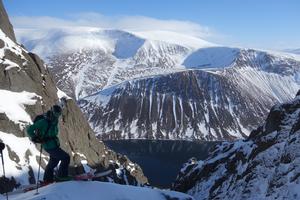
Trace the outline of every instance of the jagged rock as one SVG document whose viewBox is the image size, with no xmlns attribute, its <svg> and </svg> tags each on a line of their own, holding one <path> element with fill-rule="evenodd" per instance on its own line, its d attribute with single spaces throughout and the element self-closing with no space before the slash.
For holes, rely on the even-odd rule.
<svg viewBox="0 0 300 200">
<path fill-rule="evenodd" d="M 299 90 L 296 95 L 297 96 L 299 96 L 300 94 L 300 90 Z"/>
<path fill-rule="evenodd" d="M 198 200 L 203 199 L 300 199 L 299 186 L 300 178 L 299 173 L 300 167 L 299 163 L 300 157 L 299 151 L 300 135 L 299 127 L 300 119 L 300 99 L 298 95 L 294 100 L 286 103 L 274 106 L 271 110 L 269 116 L 266 120 L 265 124 L 254 131 L 251 134 L 246 140 L 239 140 L 235 142 L 225 142 L 217 146 L 207 160 L 198 162 L 183 169 L 179 174 L 173 185 L 173 189 L 191 194 Z"/>
<path fill-rule="evenodd" d="M 16 42 L 16 38 L 14 32 L 13 27 L 10 22 L 8 18 L 8 16 L 5 9 L 4 8 L 2 0 L 0 0 L 0 26 L 3 31 L 9 38 L 15 42 Z M 0 49 L 1 47 L 1 41 L 0 43 Z"/>
<path fill-rule="evenodd" d="M 265 128 L 265 132 L 266 134 L 270 133 L 274 131 L 278 131 L 280 128 L 280 121 L 284 118 L 285 114 L 285 110 L 283 109 L 278 108 L 278 106 L 274 106 L 270 111 L 270 112 L 267 118 Z"/>
</svg>

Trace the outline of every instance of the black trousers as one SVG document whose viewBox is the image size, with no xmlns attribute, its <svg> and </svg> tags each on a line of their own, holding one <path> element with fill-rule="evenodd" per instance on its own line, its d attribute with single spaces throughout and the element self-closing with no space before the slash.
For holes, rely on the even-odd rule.
<svg viewBox="0 0 300 200">
<path fill-rule="evenodd" d="M 70 161 L 70 157 L 68 153 L 65 152 L 65 151 L 58 147 L 59 148 L 48 150 L 44 150 L 50 155 L 50 159 L 46 167 L 44 175 L 44 181 L 50 181 L 50 182 L 54 180 L 54 168 L 58 165 L 59 161 L 61 161 L 58 172 L 57 176 L 61 177 L 65 177 L 68 176 L 68 169 Z"/>
</svg>

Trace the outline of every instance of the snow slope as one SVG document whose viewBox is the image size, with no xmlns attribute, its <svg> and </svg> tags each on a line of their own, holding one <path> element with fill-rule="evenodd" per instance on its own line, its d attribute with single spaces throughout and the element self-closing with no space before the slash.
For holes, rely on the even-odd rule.
<svg viewBox="0 0 300 200">
<path fill-rule="evenodd" d="M 235 60 L 237 57 L 240 51 L 241 50 L 237 48 L 221 47 L 211 47 L 209 48 L 203 48 L 198 50 L 194 52 L 190 55 L 184 60 L 183 65 L 191 69 L 195 68 L 199 69 L 204 68 L 222 68 L 230 66 Z"/>
<path fill-rule="evenodd" d="M 106 183 L 94 181 L 95 182 L 78 182 L 71 181 L 69 182 L 52 184 L 45 187 L 41 188 L 38 195 L 34 195 L 35 191 L 28 192 L 28 193 L 10 196 L 10 200 L 81 200 L 85 199 L 92 200 L 97 200 L 101 199 L 106 200 L 157 200 L 167 200 L 171 199 L 182 200 L 194 200 L 191 196 L 182 193 L 171 191 L 166 191 L 155 189 L 146 188 L 120 185 L 111 183 Z M 2 196 L 1 200 L 6 198 Z"/>
</svg>

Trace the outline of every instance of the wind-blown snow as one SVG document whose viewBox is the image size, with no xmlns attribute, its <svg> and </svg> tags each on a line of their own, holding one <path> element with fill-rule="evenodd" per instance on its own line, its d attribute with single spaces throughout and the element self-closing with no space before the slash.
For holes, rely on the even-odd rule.
<svg viewBox="0 0 300 200">
<path fill-rule="evenodd" d="M 41 98 L 39 96 L 34 93 L 26 92 L 27 91 L 19 92 L 13 92 L 6 90 L 0 90 L 0 113 L 5 113 L 8 118 L 15 123 L 23 125 L 31 122 L 31 118 L 25 110 L 25 105 L 35 105 L 36 102 L 38 98 Z"/>
<path fill-rule="evenodd" d="M 193 49 L 202 48 L 214 46 L 216 46 L 215 44 L 208 42 L 199 38 L 186 35 L 174 32 L 166 31 L 147 31 L 143 32 L 135 32 L 133 33 L 143 38 L 150 40 L 159 41 L 163 41 L 168 43 L 175 44 L 191 48 Z"/>
<path fill-rule="evenodd" d="M 10 200 L 42 200 L 40 199 L 49 200 L 82 200 L 86 199 L 91 200 L 97 200 L 101 199 L 106 200 L 166 200 L 170 199 L 183 200 L 194 200 L 191 196 L 182 193 L 170 191 L 162 191 L 162 190 L 146 188 L 115 184 L 111 183 L 106 183 L 94 181 L 95 182 L 89 182 L 69 181 L 71 182 L 58 183 L 47 186 L 40 189 L 40 194 L 34 196 L 35 191 L 28 192 L 24 194 L 16 195 L 10 197 Z M 5 199 L 4 195 L 0 200 Z"/>
<path fill-rule="evenodd" d="M 31 47 L 33 52 L 37 53 L 45 58 L 48 56 L 56 54 L 65 53 L 71 51 L 79 51 L 85 49 L 101 49 L 106 52 L 114 52 L 114 41 L 105 35 L 101 29 L 93 28 L 86 28 L 82 27 L 77 29 L 73 28 L 66 28 L 62 30 L 52 30 L 48 32 L 45 36 L 35 40 L 23 41 L 27 47 Z"/>
</svg>

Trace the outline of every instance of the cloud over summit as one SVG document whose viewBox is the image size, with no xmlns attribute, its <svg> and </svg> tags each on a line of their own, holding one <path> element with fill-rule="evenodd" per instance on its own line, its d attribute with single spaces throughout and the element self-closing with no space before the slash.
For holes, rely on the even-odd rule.
<svg viewBox="0 0 300 200">
<path fill-rule="evenodd" d="M 84 13 L 73 15 L 71 15 L 67 18 L 60 18 L 45 16 L 18 16 L 12 17 L 12 22 L 14 26 L 17 30 L 17 36 L 20 30 L 29 29 L 41 30 L 50 29 L 58 29 L 68 27 L 93 27 L 107 29 L 120 29 L 130 31 L 168 31 L 175 32 L 205 39 L 212 37 L 216 34 L 209 28 L 196 23 L 190 21 L 170 20 L 165 20 L 142 16 L 113 16 L 109 17 L 98 13 L 88 12 L 90 13 Z"/>
</svg>

